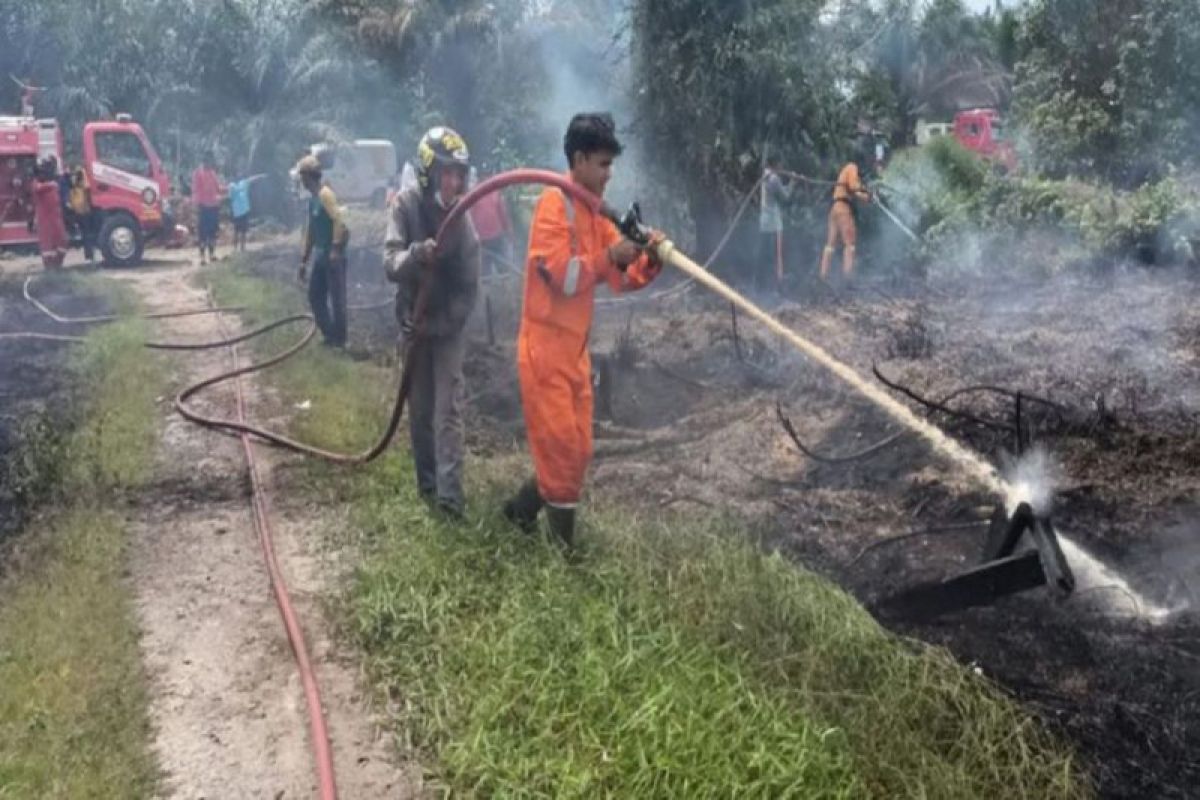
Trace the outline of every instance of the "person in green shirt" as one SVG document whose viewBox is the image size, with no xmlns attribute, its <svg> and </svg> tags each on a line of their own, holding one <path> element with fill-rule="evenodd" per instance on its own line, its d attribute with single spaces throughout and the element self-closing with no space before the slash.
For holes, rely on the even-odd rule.
<svg viewBox="0 0 1200 800">
<path fill-rule="evenodd" d="M 311 260 L 312 272 L 308 287 L 309 303 L 315 320 L 327 345 L 340 348 L 345 347 L 347 335 L 346 276 L 346 251 L 349 235 L 332 189 L 322 183 L 322 168 L 318 159 L 312 155 L 303 157 L 297 164 L 295 170 L 304 187 L 310 194 L 299 278 L 303 284 L 306 279 Z"/>
</svg>

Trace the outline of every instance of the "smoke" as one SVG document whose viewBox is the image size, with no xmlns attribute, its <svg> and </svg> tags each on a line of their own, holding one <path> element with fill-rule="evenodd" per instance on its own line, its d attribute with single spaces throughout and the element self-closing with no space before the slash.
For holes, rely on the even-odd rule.
<svg viewBox="0 0 1200 800">
<path fill-rule="evenodd" d="M 1065 474 L 1061 466 L 1043 446 L 1037 446 L 1003 469 L 1002 473 L 1010 488 L 1009 494 L 1006 498 L 1006 507 L 1012 511 L 1022 502 L 1028 503 L 1037 515 L 1048 515 L 1051 511 L 1056 489 L 1064 484 Z"/>
<path fill-rule="evenodd" d="M 551 132 L 552 145 L 543 156 L 546 164 L 558 169 L 565 169 L 565 156 L 561 148 L 562 135 L 573 115 L 582 112 L 607 111 L 613 113 L 624 152 L 617 164 L 608 190 L 610 199 L 627 202 L 637 197 L 645 187 L 645 180 L 641 178 L 644 150 L 632 127 L 634 117 L 631 99 L 626 88 L 632 84 L 628 37 L 621 34 L 623 14 L 614 14 L 605 21 L 593 20 L 565 30 L 562 25 L 551 26 L 538 38 L 537 51 L 549 83 L 549 90 L 538 108 L 544 127 Z"/>
<path fill-rule="evenodd" d="M 1074 596 L 1099 607 L 1108 615 L 1137 618 L 1152 624 L 1161 624 L 1188 605 L 1186 600 L 1162 606 L 1133 587 L 1126 577 L 1087 551 L 1065 532 L 1058 530 L 1059 545 L 1075 580 Z M 1066 476 L 1060 464 L 1045 447 L 1037 447 L 1007 466 L 1002 474 L 1011 487 L 1005 503 L 1011 512 L 1022 502 L 1028 503 L 1039 516 L 1050 516 L 1056 490 L 1064 483 Z M 1192 557 L 1200 557 L 1200 548 L 1193 546 Z"/>
</svg>

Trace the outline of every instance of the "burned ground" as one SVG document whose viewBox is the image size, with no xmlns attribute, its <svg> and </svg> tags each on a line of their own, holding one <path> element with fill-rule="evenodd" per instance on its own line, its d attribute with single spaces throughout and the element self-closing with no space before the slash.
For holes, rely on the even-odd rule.
<svg viewBox="0 0 1200 800">
<path fill-rule="evenodd" d="M 23 339 L 0 340 L 0 542 L 20 529 L 35 506 L 56 483 L 58 462 L 53 453 L 61 444 L 71 409 L 69 398 L 69 380 L 64 370 L 69 353 L 68 346 L 58 342 Z M 66 326 L 57 324 L 26 302 L 22 295 L 23 276 L 0 276 L 0 333 L 31 332 L 72 335 L 84 332 L 85 326 Z M 42 279 L 37 286 L 39 296 L 66 316 L 82 316 L 106 313 L 103 299 L 80 291 L 80 287 L 64 279 Z"/>
<path fill-rule="evenodd" d="M 1014 393 L 1022 393 L 1021 429 L 1026 439 L 1050 452 L 1060 468 L 1054 512 L 1060 530 L 1113 568 L 1149 600 L 1178 611 L 1161 624 L 1128 617 L 1128 603 L 1110 604 L 1115 587 L 1093 588 L 1062 601 L 1043 589 L 933 620 L 888 622 L 898 633 L 944 646 L 995 679 L 1078 745 L 1104 797 L 1184 797 L 1200 791 L 1200 627 L 1197 617 L 1200 516 L 1200 311 L 1191 300 L 1198 288 L 1191 276 L 1137 272 L 1016 286 L 873 283 L 817 291 L 770 307 L 780 319 L 868 376 L 876 365 L 883 377 L 929 400 L 949 399 L 943 412 L 910 403 L 959 439 L 1000 464 L 1017 448 Z M 877 449 L 874 445 L 900 432 L 891 421 L 832 377 L 788 351 L 744 318 L 735 327 L 729 309 L 691 291 L 599 305 L 593 341 L 597 415 L 592 497 L 637 508 L 737 514 L 764 543 L 832 578 L 870 605 L 892 591 L 957 573 L 979 562 L 985 528 L 962 526 L 986 521 L 994 500 L 909 435 Z M 467 367 L 471 447 L 489 453 L 520 446 L 522 427 L 513 353 L 520 287 L 504 280 L 487 283 Z M 353 315 L 352 344 L 381 357 L 393 352 L 396 323 L 389 308 Z M 390 295 L 369 252 L 351 270 L 351 303 L 378 303 Z M 277 278 L 291 276 L 291 260 L 267 257 L 256 268 Z M 779 423 L 777 401 L 807 449 L 822 459 L 803 455 Z M 937 532 L 884 541 L 927 528 Z"/>
</svg>

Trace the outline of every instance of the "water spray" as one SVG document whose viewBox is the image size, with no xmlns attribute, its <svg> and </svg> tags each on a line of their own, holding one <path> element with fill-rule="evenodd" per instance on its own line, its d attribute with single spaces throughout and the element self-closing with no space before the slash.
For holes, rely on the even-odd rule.
<svg viewBox="0 0 1200 800">
<path fill-rule="evenodd" d="M 653 244 L 636 205 L 621 217 L 601 204 L 598 209 L 612 220 L 626 236 L 652 250 L 662 263 L 670 264 L 766 326 L 794 348 L 822 366 L 893 419 L 923 439 L 938 454 L 965 471 L 999 500 L 980 566 L 961 575 L 890 598 L 893 608 L 928 615 L 990 602 L 999 597 L 1039 585 L 1051 585 L 1060 596 L 1072 594 L 1077 580 L 1070 564 L 1076 564 L 1086 589 L 1113 587 L 1116 596 L 1128 599 L 1130 615 L 1160 622 L 1171 614 L 1142 597 L 1112 570 L 1055 530 L 1041 496 L 1050 494 L 1044 479 L 1006 479 L 988 462 L 953 439 L 816 344 L 787 327 L 685 255 L 669 239 Z M 1027 535 L 1035 544 L 1033 551 L 1017 554 L 1016 545 Z M 915 235 L 879 204 L 898 225 L 916 239 Z"/>
<path fill-rule="evenodd" d="M 875 197 L 875 203 L 893 223 L 915 243 L 920 243 L 920 237 L 901 221 L 896 214 L 891 211 L 877 195 Z"/>
</svg>

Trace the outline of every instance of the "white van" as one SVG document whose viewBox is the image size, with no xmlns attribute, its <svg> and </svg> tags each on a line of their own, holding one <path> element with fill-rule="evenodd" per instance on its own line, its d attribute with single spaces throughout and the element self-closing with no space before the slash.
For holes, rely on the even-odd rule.
<svg viewBox="0 0 1200 800">
<path fill-rule="evenodd" d="M 389 189 L 393 183 L 398 170 L 398 161 L 395 146 L 390 140 L 359 139 L 349 143 L 333 145 L 327 144 L 311 145 L 310 152 L 322 162 L 324 180 L 334 190 L 339 202 L 352 203 L 370 203 L 373 207 L 382 208 L 385 204 Z"/>
<path fill-rule="evenodd" d="M 944 136 L 953 134 L 954 124 L 950 122 L 931 122 L 919 120 L 916 126 L 916 144 L 919 146 L 925 146 L 935 139 Z"/>
</svg>

